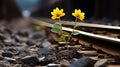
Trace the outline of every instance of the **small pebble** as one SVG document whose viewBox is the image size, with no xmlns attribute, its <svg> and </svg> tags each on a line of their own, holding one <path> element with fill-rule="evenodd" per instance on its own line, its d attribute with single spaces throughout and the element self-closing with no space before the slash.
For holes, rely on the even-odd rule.
<svg viewBox="0 0 120 67">
<path fill-rule="evenodd" d="M 45 48 L 49 48 L 51 45 L 51 43 L 47 41 L 44 41 L 42 44 L 43 47 Z"/>
<path fill-rule="evenodd" d="M 41 39 L 43 36 L 40 34 L 35 34 L 31 37 L 34 39 Z"/>
<path fill-rule="evenodd" d="M 35 45 L 35 42 L 33 40 L 29 40 L 25 43 L 29 46 L 31 46 Z"/>
<path fill-rule="evenodd" d="M 46 56 L 46 57 L 39 60 L 40 62 L 38 63 L 42 66 L 48 65 L 50 63 L 55 59 L 50 55 Z"/>
<path fill-rule="evenodd" d="M 75 61 L 68 66 L 70 67 L 94 67 L 94 63 L 95 61 L 87 57 L 84 56 L 82 57 L 76 61 Z"/>
<path fill-rule="evenodd" d="M 25 64 L 30 65 L 31 64 L 38 65 L 39 63 L 39 59 L 35 56 L 25 56 L 27 57 L 23 57 L 21 60 L 22 63 Z"/>
<path fill-rule="evenodd" d="M 45 55 L 49 53 L 49 50 L 46 48 L 39 48 L 38 50 L 38 54 L 42 54 Z"/>
<path fill-rule="evenodd" d="M 71 63 L 67 60 L 64 59 L 61 61 L 60 62 L 61 67 L 68 67 L 70 64 Z"/>
<path fill-rule="evenodd" d="M 98 58 L 103 59 L 105 58 L 105 55 L 103 54 L 98 54 Z"/>
<path fill-rule="evenodd" d="M 6 39 L 6 37 L 2 35 L 0 35 L 0 40 L 2 41 Z"/>
<path fill-rule="evenodd" d="M 4 57 L 13 57 L 13 54 L 9 52 L 3 52 L 2 55 Z"/>
<path fill-rule="evenodd" d="M 47 67 L 60 67 L 60 65 L 58 64 L 48 64 Z"/>
<path fill-rule="evenodd" d="M 29 35 L 29 33 L 25 31 L 19 31 L 17 34 L 24 37 L 28 37 Z"/>
<path fill-rule="evenodd" d="M 107 65 L 106 66 L 107 60 L 108 59 L 102 59 L 98 60 L 95 64 L 94 67 L 106 67 Z"/>
</svg>

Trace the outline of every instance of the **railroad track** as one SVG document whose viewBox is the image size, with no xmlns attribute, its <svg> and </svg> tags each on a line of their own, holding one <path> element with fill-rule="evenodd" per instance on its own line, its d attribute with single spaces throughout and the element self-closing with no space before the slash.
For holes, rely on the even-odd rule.
<svg viewBox="0 0 120 67">
<path fill-rule="evenodd" d="M 99 39 L 101 39 L 114 42 L 116 43 L 120 43 L 120 38 L 119 40 L 120 31 L 119 33 L 120 27 L 113 26 L 101 25 L 95 24 L 91 24 L 91 26 L 88 25 L 90 24 L 84 23 L 80 24 L 82 23 L 77 23 L 78 27 L 79 28 L 75 30 L 78 32 L 79 32 L 79 34 L 91 37 Z M 52 27 L 52 23 L 56 23 L 54 21 L 50 20 L 45 20 L 41 21 L 35 20 L 35 23 L 33 24 L 38 24 L 42 23 L 48 26 L 48 27 Z M 70 23 L 68 22 L 62 21 L 66 23 L 63 23 L 63 27 L 64 26 L 62 29 L 66 31 L 70 31 L 71 33 L 72 29 L 69 27 L 72 27 L 74 25 L 71 21 Z M 94 29 L 86 30 L 90 28 L 92 28 Z M 109 32 L 107 35 L 106 32 Z M 98 28 L 98 30 L 94 30 L 97 29 Z M 98 32 L 93 32 L 96 31 Z"/>
<path fill-rule="evenodd" d="M 78 27 L 76 30 L 78 33 L 79 31 L 79 35 L 75 36 L 72 37 L 74 38 L 72 38 L 75 43 L 76 41 L 83 46 L 85 45 L 86 46 L 90 46 L 90 48 L 92 44 L 92 48 L 96 49 L 94 50 L 85 50 L 79 51 L 77 52 L 82 53 L 89 56 L 90 55 L 94 55 L 98 49 L 98 53 L 100 49 L 100 52 L 103 52 L 104 55 L 101 56 L 103 56 L 107 55 L 114 56 L 114 58 L 112 57 L 112 59 L 112 60 L 110 60 L 108 66 L 106 67 L 120 67 L 120 40 L 119 37 L 120 33 L 119 30 L 120 32 L 120 27 L 112 26 L 103 25 L 93 24 L 82 23 L 78 23 Z M 53 23 L 54 23 L 54 21 L 47 19 L 46 21 L 45 19 L 41 21 L 42 20 L 34 19 L 33 18 L 34 23 L 33 24 L 37 25 L 41 24 L 41 23 L 46 25 L 49 28 L 51 28 Z M 63 30 L 71 32 L 74 29 L 70 28 L 74 25 L 74 22 L 68 23 L 70 22 L 64 21 L 63 22 L 63 26 L 65 27 L 62 27 Z M 103 32 L 109 32 L 110 35 L 108 37 L 108 34 L 104 35 L 103 34 L 105 33 L 98 33 L 94 32 L 93 34 L 93 31 L 101 32 L 105 31 Z M 99 60 L 100 59 L 95 57 L 97 56 L 91 56 L 89 57 L 95 60 Z M 115 59 L 117 55 L 117 59 L 118 57 L 119 61 L 117 61 L 117 64 L 115 60 Z M 87 29 L 90 29 L 88 28 L 92 29 L 92 31 L 88 31 Z M 111 58 L 108 58 L 107 59 L 108 60 L 111 59 Z M 56 34 L 51 33 L 54 35 Z M 79 28 L 80 25 L 81 28 Z M 114 60 L 115 61 L 115 65 L 114 62 Z M 113 35 L 115 36 L 110 36 Z M 60 42 L 59 44 L 61 44 Z M 105 59 L 107 58 L 103 58 Z"/>
</svg>

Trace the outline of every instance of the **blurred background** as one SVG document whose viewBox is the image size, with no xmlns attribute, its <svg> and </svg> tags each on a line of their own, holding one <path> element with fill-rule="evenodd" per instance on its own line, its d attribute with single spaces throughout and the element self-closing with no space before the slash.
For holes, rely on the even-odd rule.
<svg viewBox="0 0 120 67">
<path fill-rule="evenodd" d="M 65 9 L 66 15 L 66 16 L 61 19 L 64 20 L 72 20 L 76 19 L 70 14 L 75 10 L 73 9 L 80 9 L 84 12 L 86 13 L 86 20 L 103 20 L 101 19 L 110 20 L 120 20 L 120 0 L 0 0 L 0 19 L 3 20 L 1 19 L 6 20 L 10 20 L 8 21 L 13 20 L 18 18 L 27 17 L 32 17 L 36 18 L 40 17 L 45 18 L 51 18 L 50 12 L 55 8 L 57 7 Z"/>
</svg>

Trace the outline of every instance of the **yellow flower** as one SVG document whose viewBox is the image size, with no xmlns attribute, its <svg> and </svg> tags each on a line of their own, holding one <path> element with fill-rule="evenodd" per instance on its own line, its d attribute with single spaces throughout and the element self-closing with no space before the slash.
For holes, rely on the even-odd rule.
<svg viewBox="0 0 120 67">
<path fill-rule="evenodd" d="M 85 17 L 84 15 L 86 14 L 83 12 L 82 13 L 80 9 L 76 10 L 78 9 L 75 9 L 74 13 L 71 14 L 78 19 L 80 19 L 82 22 Z"/>
<path fill-rule="evenodd" d="M 65 16 L 65 14 L 63 11 L 65 11 L 63 9 L 59 9 L 57 6 L 56 9 L 53 10 L 53 12 L 51 12 L 52 17 L 50 17 L 54 20 L 57 19 L 61 19 L 59 18 Z"/>
</svg>

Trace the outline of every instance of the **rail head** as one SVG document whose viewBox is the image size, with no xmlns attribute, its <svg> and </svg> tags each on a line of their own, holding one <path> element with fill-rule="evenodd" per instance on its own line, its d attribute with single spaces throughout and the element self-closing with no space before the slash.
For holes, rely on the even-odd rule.
<svg viewBox="0 0 120 67">
<path fill-rule="evenodd" d="M 109 29 L 116 30 L 120 30 L 120 27 L 116 26 L 113 26 L 100 24 L 87 23 L 81 22 L 77 22 L 77 25 L 80 26 L 87 27 L 100 28 Z M 37 18 L 37 20 L 41 20 L 47 22 L 53 23 L 58 22 L 54 20 L 54 21 L 50 19 L 46 18 Z M 70 21 L 61 21 L 63 22 L 59 22 L 62 23 L 64 25 L 68 25 L 73 26 L 74 24 L 74 22 Z"/>
<path fill-rule="evenodd" d="M 112 26 L 99 24 L 86 23 L 81 22 L 77 22 L 77 26 L 89 27 L 98 28 L 110 29 L 115 30 L 120 30 L 120 27 L 116 26 Z M 62 24 L 64 25 L 68 25 L 73 26 L 74 24 L 74 22 L 63 21 Z"/>
</svg>

